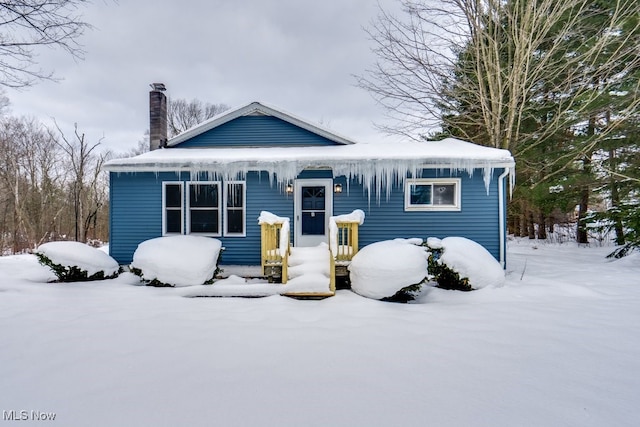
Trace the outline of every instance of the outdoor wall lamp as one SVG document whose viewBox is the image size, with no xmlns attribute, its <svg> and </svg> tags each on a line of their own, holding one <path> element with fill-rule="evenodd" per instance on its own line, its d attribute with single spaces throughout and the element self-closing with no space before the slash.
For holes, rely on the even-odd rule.
<svg viewBox="0 0 640 427">
<path fill-rule="evenodd" d="M 342 193 L 342 184 L 338 183 L 334 185 L 334 192 L 337 193 Z"/>
<path fill-rule="evenodd" d="M 288 183 L 285 190 L 287 194 L 292 194 L 294 190 L 293 185 L 294 184 Z"/>
</svg>

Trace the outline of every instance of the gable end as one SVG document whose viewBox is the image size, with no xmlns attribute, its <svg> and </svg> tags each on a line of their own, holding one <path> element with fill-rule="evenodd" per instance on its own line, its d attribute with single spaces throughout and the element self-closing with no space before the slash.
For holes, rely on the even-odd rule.
<svg viewBox="0 0 640 427">
<path fill-rule="evenodd" d="M 253 147 L 269 146 L 286 147 L 342 145 L 334 141 L 275 117 L 254 113 L 249 115 L 241 116 L 197 135 L 179 144 L 179 148 L 192 148 Z"/>
</svg>

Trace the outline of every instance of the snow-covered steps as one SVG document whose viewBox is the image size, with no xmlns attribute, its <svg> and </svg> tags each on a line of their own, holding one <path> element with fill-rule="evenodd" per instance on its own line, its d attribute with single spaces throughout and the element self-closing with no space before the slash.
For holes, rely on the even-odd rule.
<svg viewBox="0 0 640 427">
<path fill-rule="evenodd" d="M 288 265 L 288 281 L 284 287 L 287 288 L 285 295 L 304 297 L 321 297 L 332 296 L 335 292 L 332 288 L 330 282 L 330 252 L 327 244 L 323 243 L 315 247 L 292 247 Z"/>
<path fill-rule="evenodd" d="M 330 254 L 328 245 L 324 243 L 316 247 L 292 247 L 288 264 L 288 279 L 286 284 L 274 283 L 269 283 L 264 279 L 247 279 L 234 274 L 225 279 L 217 280 L 211 285 L 192 287 L 182 292 L 184 297 L 263 297 L 273 295 L 283 295 L 301 298 L 322 298 L 332 296 L 336 293 L 330 282 Z M 237 271 L 230 268 L 234 272 L 246 275 L 247 272 L 243 269 Z"/>
</svg>

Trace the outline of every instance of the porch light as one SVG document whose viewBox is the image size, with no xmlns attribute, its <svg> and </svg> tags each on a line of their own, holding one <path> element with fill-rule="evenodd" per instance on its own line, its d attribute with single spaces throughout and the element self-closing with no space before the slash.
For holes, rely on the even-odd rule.
<svg viewBox="0 0 640 427">
<path fill-rule="evenodd" d="M 334 192 L 337 193 L 342 193 L 342 184 L 338 183 L 334 185 Z"/>
<path fill-rule="evenodd" d="M 289 182 L 286 186 L 286 193 L 288 194 L 292 194 L 294 190 L 293 185 L 290 183 Z"/>
</svg>

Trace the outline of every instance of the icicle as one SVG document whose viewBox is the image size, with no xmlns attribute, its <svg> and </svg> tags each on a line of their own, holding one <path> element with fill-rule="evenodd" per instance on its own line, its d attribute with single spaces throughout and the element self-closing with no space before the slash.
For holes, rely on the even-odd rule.
<svg viewBox="0 0 640 427">
<path fill-rule="evenodd" d="M 275 156 L 251 160 L 225 159 L 213 160 L 209 157 L 189 157 L 190 153 L 183 159 L 177 157 L 163 163 L 148 163 L 140 164 L 149 171 L 155 172 L 157 177 L 161 170 L 172 170 L 179 178 L 183 172 L 189 172 L 194 180 L 202 179 L 231 181 L 245 178 L 249 172 L 262 172 L 267 174 L 271 187 L 276 186 L 282 191 L 307 168 L 327 167 L 332 169 L 334 177 L 346 176 L 347 193 L 351 179 L 361 184 L 370 205 L 372 195 L 379 204 L 384 193 L 386 200 L 390 199 L 394 187 L 403 187 L 407 177 L 421 178 L 423 169 L 434 168 L 439 176 L 447 173 L 451 176 L 465 172 L 469 177 L 473 177 L 476 170 L 482 173 L 482 178 L 488 195 L 496 163 L 491 160 L 450 158 L 428 159 L 429 164 L 425 164 L 425 157 L 409 159 L 388 158 L 384 153 L 380 158 L 361 158 L 348 153 L 342 158 L 331 157 L 323 158 L 314 154 L 306 158 L 302 152 L 299 158 L 290 158 L 280 159 Z M 515 174 L 510 173 L 511 192 L 514 184 Z M 390 145 L 389 150 L 394 150 Z M 260 173 L 260 179 L 264 179 Z"/>
</svg>

